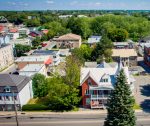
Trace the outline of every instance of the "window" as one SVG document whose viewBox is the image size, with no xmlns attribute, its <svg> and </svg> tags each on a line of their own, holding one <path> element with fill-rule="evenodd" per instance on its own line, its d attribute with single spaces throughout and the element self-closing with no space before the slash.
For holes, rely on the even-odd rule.
<svg viewBox="0 0 150 126">
<path fill-rule="evenodd" d="M 6 96 L 5 98 L 8 102 L 10 100 L 9 96 Z"/>
<path fill-rule="evenodd" d="M 108 79 L 102 79 L 102 82 L 108 82 Z"/>
<path fill-rule="evenodd" d="M 14 96 L 14 100 L 17 100 L 17 96 Z"/>
<path fill-rule="evenodd" d="M 10 92 L 10 87 L 6 86 L 4 89 L 4 92 Z"/>
<path fill-rule="evenodd" d="M 86 105 L 90 105 L 90 98 L 86 98 Z"/>
<path fill-rule="evenodd" d="M 92 85 L 91 79 L 88 79 L 88 85 Z"/>
<path fill-rule="evenodd" d="M 86 89 L 85 94 L 88 95 L 89 95 L 89 91 L 90 90 Z"/>
</svg>

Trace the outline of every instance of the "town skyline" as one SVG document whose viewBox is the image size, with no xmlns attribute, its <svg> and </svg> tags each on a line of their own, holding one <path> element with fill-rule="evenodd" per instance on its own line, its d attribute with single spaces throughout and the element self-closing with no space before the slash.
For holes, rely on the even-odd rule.
<svg viewBox="0 0 150 126">
<path fill-rule="evenodd" d="M 92 2 L 89 0 L 52 0 L 31 0 L 33 1 L 25 0 L 20 1 L 18 0 L 4 0 L 6 1 L 0 0 L 0 10 L 14 11 L 29 10 L 150 10 L 150 2 L 147 0 L 131 0 L 133 1 L 125 0 L 92 0 Z"/>
</svg>

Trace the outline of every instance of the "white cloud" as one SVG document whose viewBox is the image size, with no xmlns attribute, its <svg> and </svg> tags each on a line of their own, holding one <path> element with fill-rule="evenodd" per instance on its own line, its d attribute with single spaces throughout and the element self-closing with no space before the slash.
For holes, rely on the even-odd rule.
<svg viewBox="0 0 150 126">
<path fill-rule="evenodd" d="M 74 1 L 69 4 L 71 5 L 75 5 L 79 2 L 78 1 Z"/>
<path fill-rule="evenodd" d="M 16 5 L 16 3 L 14 2 L 6 2 L 10 5 Z"/>
<path fill-rule="evenodd" d="M 102 3 L 98 2 L 94 4 L 97 6 L 100 6 L 101 4 Z"/>
<path fill-rule="evenodd" d="M 49 4 L 53 4 L 55 2 L 51 0 L 47 0 L 46 3 Z"/>
</svg>

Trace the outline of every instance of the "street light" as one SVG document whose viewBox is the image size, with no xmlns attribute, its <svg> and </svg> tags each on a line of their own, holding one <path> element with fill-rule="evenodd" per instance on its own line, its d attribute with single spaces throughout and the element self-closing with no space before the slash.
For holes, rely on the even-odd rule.
<svg viewBox="0 0 150 126">
<path fill-rule="evenodd" d="M 19 126 L 18 118 L 17 111 L 16 104 L 14 96 L 14 91 L 13 93 L 13 97 L 14 103 L 15 115 L 16 122 L 17 126 Z"/>
</svg>

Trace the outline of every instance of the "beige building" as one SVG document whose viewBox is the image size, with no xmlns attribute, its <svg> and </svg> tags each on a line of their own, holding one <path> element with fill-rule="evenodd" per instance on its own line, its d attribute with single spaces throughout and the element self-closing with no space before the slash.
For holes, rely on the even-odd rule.
<svg viewBox="0 0 150 126">
<path fill-rule="evenodd" d="M 15 61 L 16 64 L 18 69 L 20 70 L 24 68 L 26 65 L 35 64 L 45 64 L 45 65 L 47 69 L 49 65 L 53 63 L 52 59 L 48 56 L 23 56 L 21 57 L 16 60 Z"/>
<path fill-rule="evenodd" d="M 121 62 L 123 66 L 130 66 L 128 67 L 132 66 L 136 66 L 137 64 L 137 54 L 135 50 L 133 49 L 113 49 L 112 52 L 113 52 L 112 56 L 113 60 L 117 62 Z"/>
<path fill-rule="evenodd" d="M 8 44 L 2 44 L 4 45 L 0 45 L 0 70 L 1 70 L 7 67 L 14 62 L 13 50 L 12 45 Z"/>
<path fill-rule="evenodd" d="M 81 45 L 81 36 L 74 34 L 70 33 L 59 37 L 55 39 L 57 48 L 79 48 Z"/>
</svg>

